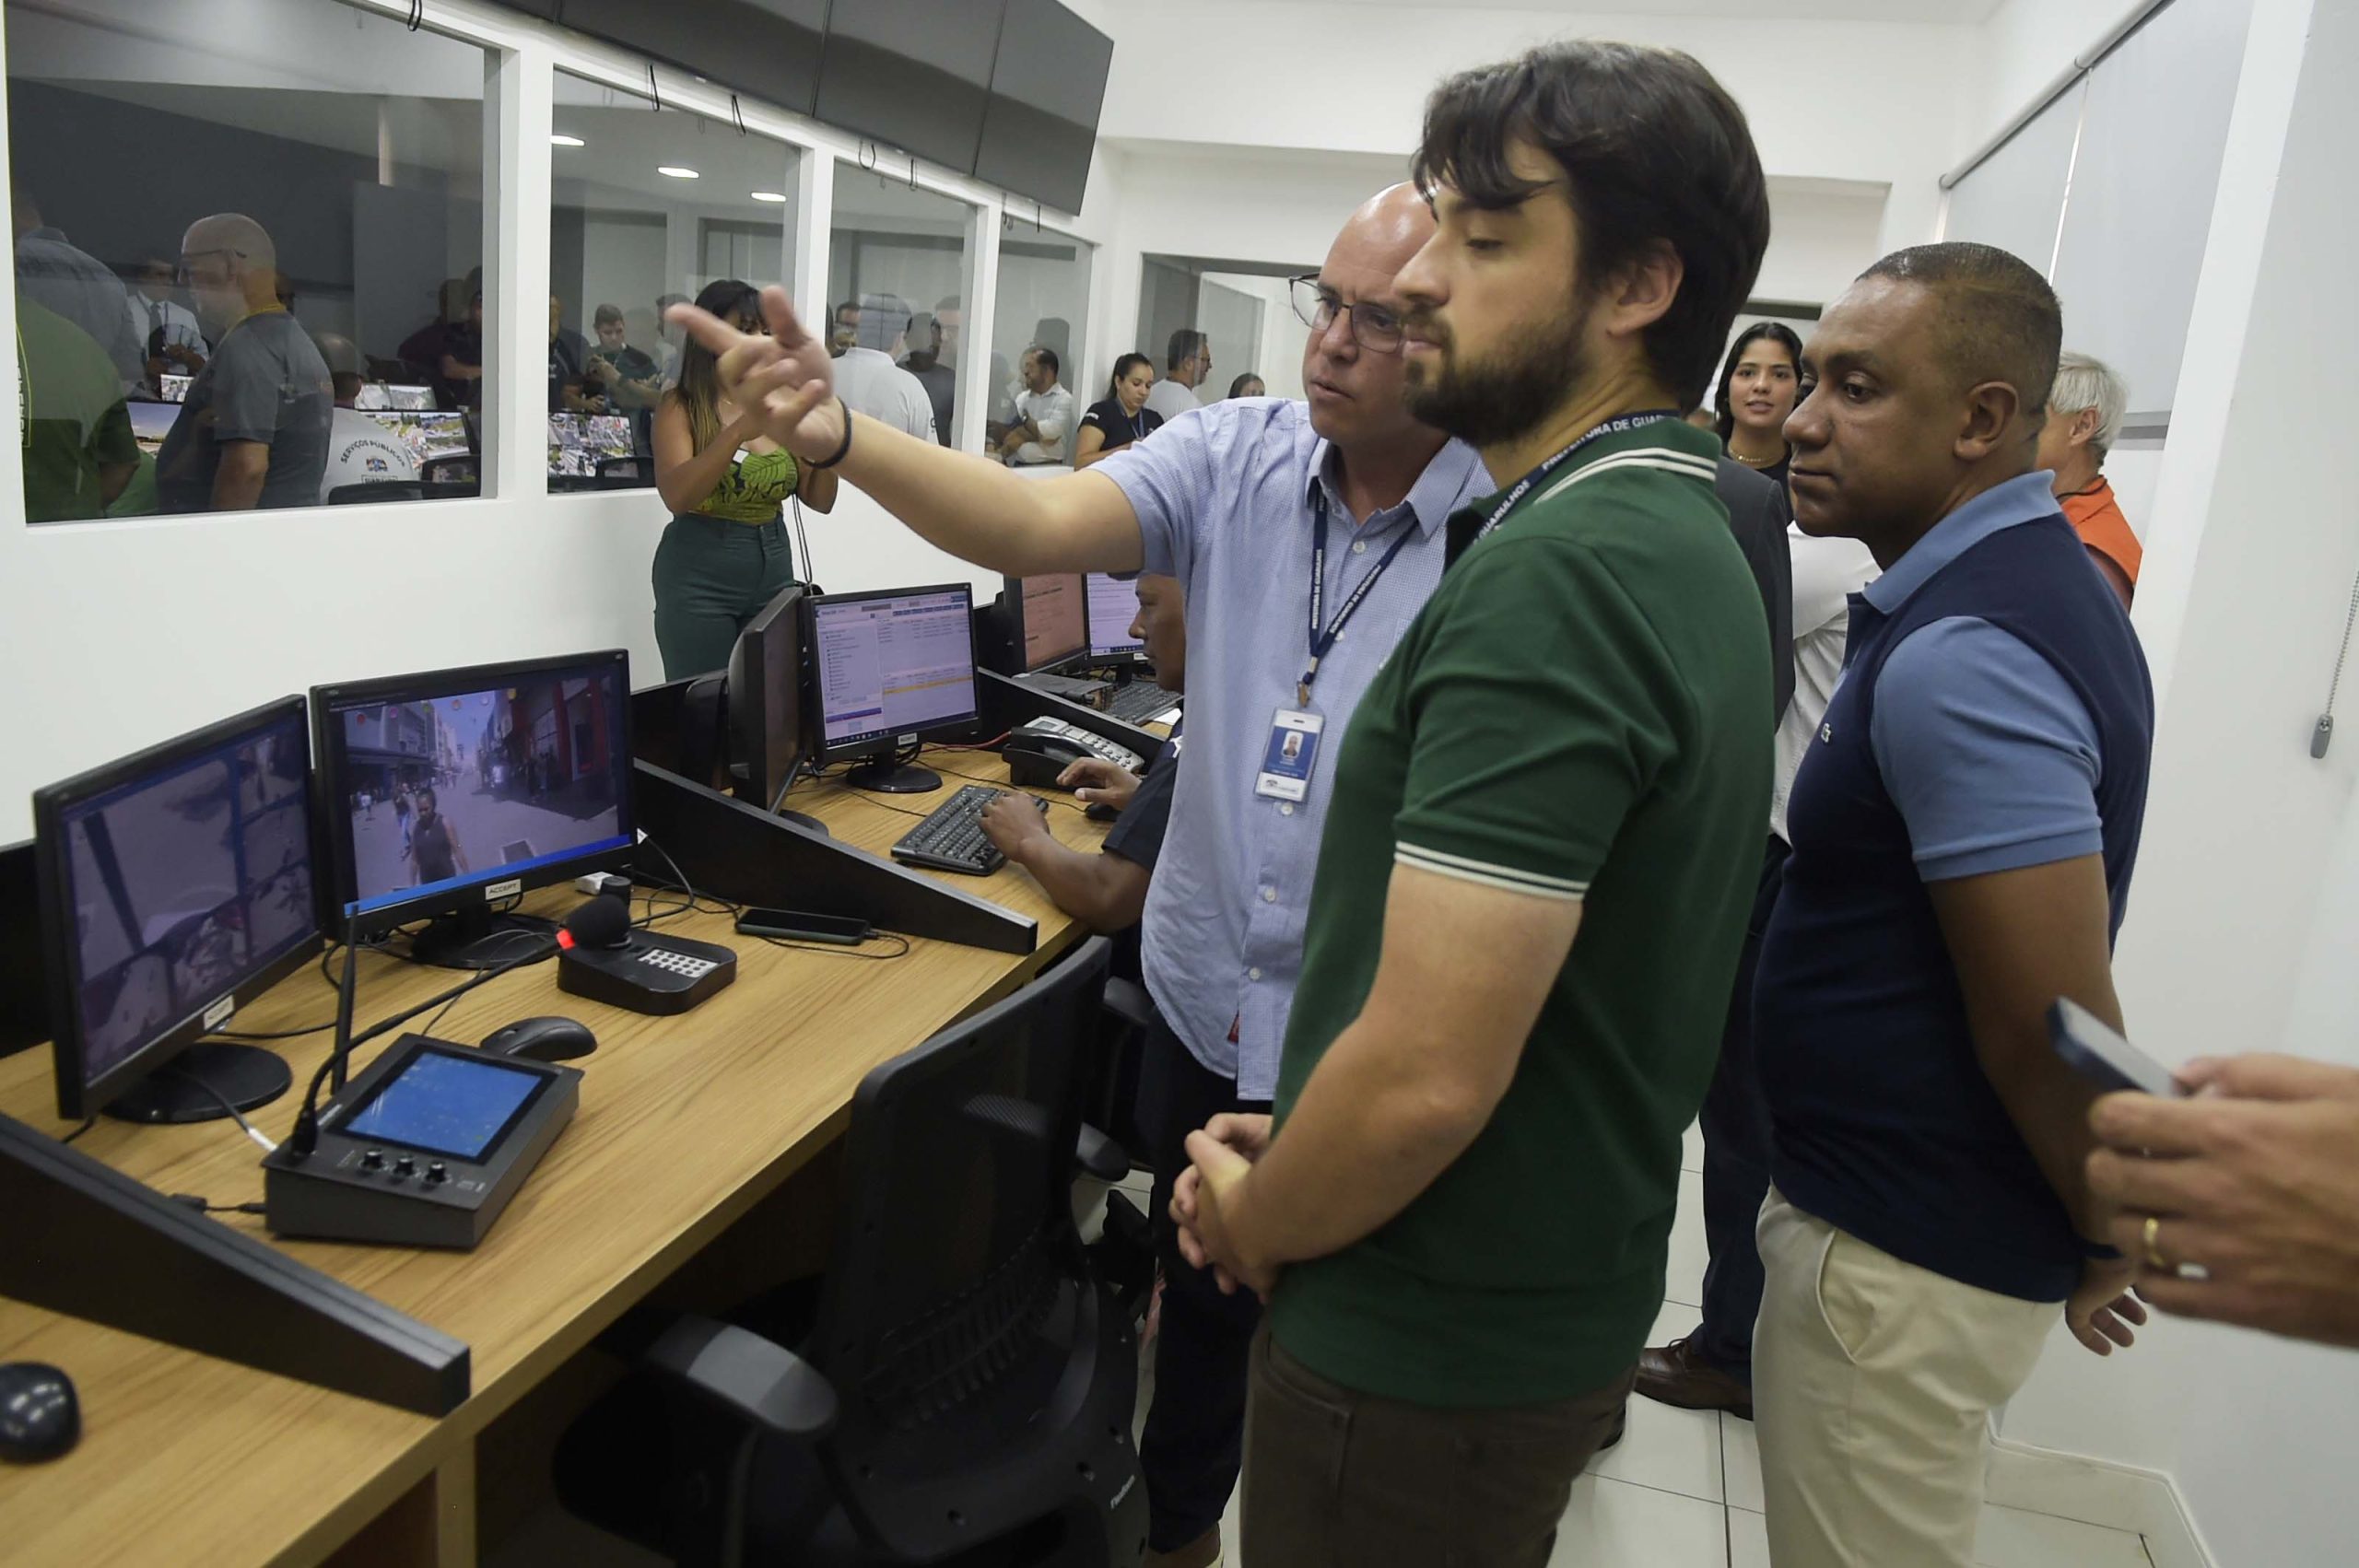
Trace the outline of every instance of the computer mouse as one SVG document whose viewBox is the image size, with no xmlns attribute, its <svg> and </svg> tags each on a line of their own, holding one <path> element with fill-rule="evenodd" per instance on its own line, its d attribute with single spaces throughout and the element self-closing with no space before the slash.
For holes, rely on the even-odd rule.
<svg viewBox="0 0 2359 1568">
<path fill-rule="evenodd" d="M 82 1433 L 78 1400 L 71 1379 L 56 1366 L 36 1363 L 0 1363 L 0 1459 L 19 1463 L 38 1462 L 61 1456 L 74 1446 Z"/>
<path fill-rule="evenodd" d="M 484 1038 L 480 1048 L 487 1052 L 546 1062 L 564 1061 L 590 1054 L 597 1048 L 594 1036 L 586 1026 L 574 1020 L 559 1016 L 537 1016 L 518 1021 Z"/>
<path fill-rule="evenodd" d="M 1104 802 L 1089 803 L 1085 809 L 1085 814 L 1087 820 L 1097 822 L 1113 822 L 1121 816 L 1119 809 Z"/>
</svg>

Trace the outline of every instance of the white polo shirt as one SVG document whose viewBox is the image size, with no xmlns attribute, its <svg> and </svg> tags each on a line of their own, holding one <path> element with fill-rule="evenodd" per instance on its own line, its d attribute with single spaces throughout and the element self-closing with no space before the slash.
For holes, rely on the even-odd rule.
<svg viewBox="0 0 2359 1568">
<path fill-rule="evenodd" d="M 936 439 L 932 400 L 922 382 L 880 350 L 853 346 L 833 361 L 834 390 L 849 407 L 931 443 Z"/>
</svg>

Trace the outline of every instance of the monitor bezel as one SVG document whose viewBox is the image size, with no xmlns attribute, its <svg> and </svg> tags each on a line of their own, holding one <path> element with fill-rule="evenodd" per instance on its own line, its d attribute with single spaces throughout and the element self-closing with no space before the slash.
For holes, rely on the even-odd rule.
<svg viewBox="0 0 2359 1568">
<path fill-rule="evenodd" d="M 1082 641 L 1069 651 L 1037 664 L 1028 663 L 1026 647 L 1027 637 L 1023 598 L 1024 576 L 1005 576 L 1003 594 L 1010 610 L 1015 659 L 1022 674 L 1034 674 L 1052 673 L 1070 667 L 1091 651 L 1087 603 L 1087 574 L 1080 572 L 1049 572 L 1030 575 L 1074 579 L 1079 581 L 1082 599 Z"/>
<path fill-rule="evenodd" d="M 1096 669 L 1146 665 L 1144 639 L 1129 639 L 1127 621 L 1121 635 L 1130 647 L 1103 651 L 1097 632 L 1097 617 L 1089 593 L 1088 578 L 1101 575 L 1114 580 L 1125 580 L 1120 573 L 1084 573 L 1085 629 L 1086 644 L 1081 655 L 1084 667 Z M 1128 579 L 1135 601 L 1135 579 L 1138 574 L 1132 574 Z"/>
<path fill-rule="evenodd" d="M 35 870 L 49 988 L 53 1069 L 61 1117 L 76 1121 L 100 1111 L 202 1039 L 282 980 L 310 965 L 324 942 L 323 837 L 314 759 L 307 751 L 305 788 L 313 891 L 313 927 L 285 954 L 229 989 L 185 1014 L 97 1079 L 85 1079 L 86 1047 L 77 1001 L 81 980 L 78 944 L 67 939 L 73 911 L 65 907 L 69 880 L 63 815 L 75 806 L 137 781 L 141 777 L 219 749 L 238 737 L 293 720 L 308 748 L 313 743 L 304 696 L 295 693 L 33 791 Z"/>
<path fill-rule="evenodd" d="M 824 764 L 892 755 L 900 749 L 905 736 L 916 742 L 969 729 L 980 721 L 982 696 L 974 628 L 974 588 L 970 580 L 829 594 L 807 594 L 803 601 L 803 645 L 806 652 L 807 681 L 804 711 L 808 738 L 804 755 L 814 762 Z M 910 730 L 898 730 L 860 740 L 830 744 L 827 740 L 823 672 L 816 631 L 817 614 L 823 607 L 851 603 L 914 597 L 954 592 L 963 595 L 974 705 L 962 715 L 947 717 Z"/>
<path fill-rule="evenodd" d="M 741 798 L 767 812 L 774 809 L 802 766 L 809 727 L 804 720 L 804 655 L 805 627 L 799 605 L 811 596 L 807 583 L 792 583 L 772 598 L 737 635 L 723 676 L 722 720 L 723 746 L 734 793 L 737 792 L 735 768 L 739 756 L 741 735 L 739 678 L 740 672 L 753 672 L 746 684 L 755 701 L 752 729 L 758 733 L 761 762 L 770 764 L 772 746 L 781 744 L 789 748 L 782 778 L 774 784 L 768 777 L 748 779 Z M 792 709 L 783 735 L 771 734 L 763 718 L 771 681 L 784 681 Z M 789 658 L 781 668 L 760 657 L 763 638 L 782 623 L 792 642 Z"/>
<path fill-rule="evenodd" d="M 634 757 L 628 650 L 612 649 L 530 660 L 484 664 L 313 686 L 310 694 L 315 823 L 329 871 L 320 906 L 329 930 L 354 941 L 370 941 L 417 921 L 487 905 L 593 872 L 625 870 L 635 858 L 638 833 L 629 764 Z M 346 915 L 358 883 L 349 834 L 338 830 L 333 812 L 338 790 L 330 764 L 342 760 L 341 739 L 330 733 L 331 714 L 346 707 L 393 701 L 426 701 L 510 684 L 555 672 L 593 671 L 611 667 L 618 684 L 616 747 L 625 761 L 617 801 L 617 832 L 627 842 L 531 868 Z M 493 885 L 502 889 L 496 898 L 487 895 Z"/>
</svg>

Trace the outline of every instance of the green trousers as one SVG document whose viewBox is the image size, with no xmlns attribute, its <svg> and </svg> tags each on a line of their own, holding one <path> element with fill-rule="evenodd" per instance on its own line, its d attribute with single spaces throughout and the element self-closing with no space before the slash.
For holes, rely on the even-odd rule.
<svg viewBox="0 0 2359 1568">
<path fill-rule="evenodd" d="M 794 579 L 787 533 L 782 521 L 748 524 L 699 515 L 676 515 L 664 530 L 653 560 L 654 628 L 667 682 L 724 669 L 737 635 L 760 609 Z"/>
</svg>

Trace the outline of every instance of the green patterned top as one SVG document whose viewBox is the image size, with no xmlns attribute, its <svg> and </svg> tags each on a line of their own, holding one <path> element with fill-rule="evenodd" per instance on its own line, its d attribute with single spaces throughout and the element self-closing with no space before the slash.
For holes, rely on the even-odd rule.
<svg viewBox="0 0 2359 1568">
<path fill-rule="evenodd" d="M 782 449 L 767 452 L 748 452 L 730 468 L 696 510 L 699 514 L 757 526 L 780 518 L 786 498 L 795 491 L 798 472 L 792 456 Z"/>
</svg>

